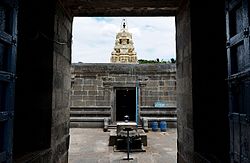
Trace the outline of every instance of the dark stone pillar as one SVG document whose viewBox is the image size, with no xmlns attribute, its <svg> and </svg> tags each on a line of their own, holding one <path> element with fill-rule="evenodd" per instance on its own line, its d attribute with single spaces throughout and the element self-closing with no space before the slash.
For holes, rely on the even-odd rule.
<svg viewBox="0 0 250 163">
<path fill-rule="evenodd" d="M 193 162 L 194 144 L 193 116 L 193 96 L 192 91 L 193 87 L 192 82 L 192 55 L 191 32 L 191 27 L 190 8 L 190 4 L 188 0 L 183 2 L 183 3 L 176 17 L 176 23 L 177 55 L 177 114 L 178 120 L 177 124 L 178 138 L 177 143 L 178 151 L 177 155 L 178 163 L 189 163 Z"/>
<path fill-rule="evenodd" d="M 227 95 L 226 70 L 226 48 L 224 2 L 214 2 L 208 1 L 204 2 L 184 0 L 176 17 L 177 41 L 177 98 L 178 120 L 178 163 L 201 162 L 228 162 L 229 155 L 229 144 L 228 109 Z"/>
<path fill-rule="evenodd" d="M 43 1 L 19 1 L 18 33 L 17 69 L 16 92 L 14 138 L 14 161 L 19 162 L 67 162 L 69 142 L 69 102 L 70 84 L 71 44 L 72 22 L 73 18 L 68 15 L 59 2 L 51 0 Z M 32 155 L 32 157 L 24 157 L 28 155 Z"/>
</svg>

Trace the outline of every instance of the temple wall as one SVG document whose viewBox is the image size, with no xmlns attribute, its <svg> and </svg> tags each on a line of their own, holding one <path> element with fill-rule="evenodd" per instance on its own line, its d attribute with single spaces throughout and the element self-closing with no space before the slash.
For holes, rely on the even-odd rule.
<svg viewBox="0 0 250 163">
<path fill-rule="evenodd" d="M 97 115 L 97 110 L 103 110 L 95 117 L 107 117 L 111 118 L 111 123 L 115 118 L 115 90 L 118 88 L 135 88 L 138 83 L 140 88 L 139 99 L 140 116 L 154 116 L 146 113 L 155 111 L 154 109 L 157 102 L 161 102 L 164 108 L 176 108 L 176 69 L 174 64 L 116 64 L 104 63 L 102 64 L 73 64 L 71 69 L 72 81 L 71 85 L 72 89 L 71 94 L 71 99 L 70 103 L 71 109 L 74 112 L 80 109 L 91 110 L 95 110 Z M 79 123 L 72 123 L 71 121 L 72 126 L 77 127 Z M 159 114 L 164 114 L 164 109 L 161 109 Z M 102 127 L 102 123 L 96 126 Z M 89 114 L 86 111 L 85 114 Z"/>
</svg>

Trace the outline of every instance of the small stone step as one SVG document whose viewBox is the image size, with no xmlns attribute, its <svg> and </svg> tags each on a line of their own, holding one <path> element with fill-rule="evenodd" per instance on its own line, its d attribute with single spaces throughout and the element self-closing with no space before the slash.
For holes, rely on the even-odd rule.
<svg viewBox="0 0 250 163">
<path fill-rule="evenodd" d="M 89 122 L 102 121 L 103 123 L 104 119 L 105 118 L 109 118 L 107 117 L 70 117 L 70 121 L 73 122 L 87 122 L 85 121 Z"/>
<path fill-rule="evenodd" d="M 117 127 L 117 125 L 115 124 L 110 124 L 109 126 L 108 124 L 108 129 L 116 129 Z M 142 129 L 142 125 L 138 125 L 138 129 Z"/>
</svg>

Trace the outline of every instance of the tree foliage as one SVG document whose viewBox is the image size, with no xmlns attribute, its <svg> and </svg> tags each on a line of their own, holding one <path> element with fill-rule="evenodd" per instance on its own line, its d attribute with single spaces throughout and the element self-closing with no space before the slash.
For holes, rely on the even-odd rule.
<svg viewBox="0 0 250 163">
<path fill-rule="evenodd" d="M 164 61 L 163 59 L 161 60 L 160 61 L 158 57 L 156 60 L 150 60 L 140 59 L 138 60 L 139 64 L 151 64 L 166 63 L 176 63 L 176 60 L 173 58 L 170 59 L 170 61 Z"/>
</svg>

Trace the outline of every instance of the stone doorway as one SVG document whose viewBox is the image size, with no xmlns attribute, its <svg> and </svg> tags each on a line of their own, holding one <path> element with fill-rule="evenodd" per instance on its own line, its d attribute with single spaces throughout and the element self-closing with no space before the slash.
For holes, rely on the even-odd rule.
<svg viewBox="0 0 250 163">
<path fill-rule="evenodd" d="M 133 16 L 137 15 L 146 16 L 165 16 L 176 15 L 176 21 L 177 78 L 178 130 L 178 143 L 177 162 L 181 163 L 196 162 L 229 162 L 229 138 L 227 90 L 227 83 L 225 79 L 227 75 L 226 43 L 225 38 L 225 1 L 193 1 L 189 0 L 161 1 L 157 3 L 153 1 L 132 1 L 111 1 L 57 0 L 55 1 L 42 1 L 30 2 L 19 1 L 19 16 L 17 60 L 17 75 L 15 99 L 14 151 L 19 156 L 24 158 L 24 152 L 30 155 L 29 160 L 36 162 L 43 160 L 49 160 L 46 162 L 67 162 L 69 138 L 69 109 L 68 100 L 70 88 L 70 83 L 71 35 L 73 16 L 93 16 L 97 15 L 114 16 L 125 15 Z M 44 13 L 44 8 L 48 9 Z"/>
<path fill-rule="evenodd" d="M 116 121 L 124 121 L 124 116 L 127 115 L 129 116 L 129 120 L 131 121 L 135 121 L 136 113 L 136 92 L 135 88 L 131 87 L 133 88 L 129 87 L 131 88 L 117 88 L 115 92 L 115 108 Z"/>
</svg>

